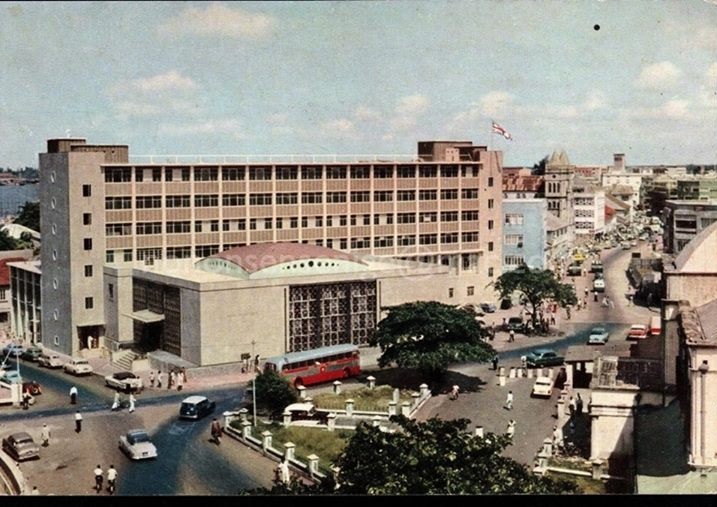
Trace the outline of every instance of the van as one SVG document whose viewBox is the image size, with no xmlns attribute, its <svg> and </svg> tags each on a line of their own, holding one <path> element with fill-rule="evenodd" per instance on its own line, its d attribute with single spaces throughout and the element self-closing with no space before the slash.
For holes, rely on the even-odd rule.
<svg viewBox="0 0 717 507">
<path fill-rule="evenodd" d="M 660 316 L 652 316 L 650 320 L 650 324 L 649 329 L 650 335 L 655 336 L 659 336 L 661 333 L 661 320 Z"/>
</svg>

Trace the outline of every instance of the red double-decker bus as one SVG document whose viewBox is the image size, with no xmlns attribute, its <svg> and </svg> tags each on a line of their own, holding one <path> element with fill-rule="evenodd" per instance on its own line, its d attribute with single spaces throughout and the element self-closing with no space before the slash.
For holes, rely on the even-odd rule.
<svg viewBox="0 0 717 507">
<path fill-rule="evenodd" d="M 361 371 L 359 350 L 358 346 L 350 344 L 341 344 L 304 351 L 291 353 L 266 359 L 264 369 L 274 371 L 289 379 L 295 386 L 316 384 L 359 375 Z"/>
</svg>

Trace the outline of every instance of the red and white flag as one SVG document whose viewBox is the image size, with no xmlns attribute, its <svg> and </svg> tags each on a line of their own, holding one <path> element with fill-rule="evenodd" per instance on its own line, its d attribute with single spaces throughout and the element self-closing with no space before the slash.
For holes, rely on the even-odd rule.
<svg viewBox="0 0 717 507">
<path fill-rule="evenodd" d="M 493 121 L 492 122 L 492 133 L 497 133 L 501 135 L 506 139 L 512 141 L 512 136 L 505 128 L 498 124 Z"/>
</svg>

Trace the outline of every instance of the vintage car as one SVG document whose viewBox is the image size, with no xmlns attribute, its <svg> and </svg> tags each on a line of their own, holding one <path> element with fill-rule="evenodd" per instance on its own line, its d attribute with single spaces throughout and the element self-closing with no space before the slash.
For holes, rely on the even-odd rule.
<svg viewBox="0 0 717 507">
<path fill-rule="evenodd" d="M 63 362 L 59 355 L 53 354 L 42 354 L 37 361 L 39 366 L 41 366 L 52 369 L 57 369 L 63 367 Z"/>
<path fill-rule="evenodd" d="M 633 324 L 628 332 L 627 339 L 644 339 L 648 337 L 648 326 L 640 324 Z"/>
<path fill-rule="evenodd" d="M 89 363 L 87 359 L 81 358 L 73 358 L 72 360 L 64 365 L 64 372 L 78 376 L 86 375 L 90 375 L 93 371 L 92 367 Z"/>
<path fill-rule="evenodd" d="M 16 432 L 2 439 L 2 449 L 16 460 L 18 461 L 22 461 L 35 458 L 39 458 L 39 453 L 40 449 L 31 436 L 26 432 Z"/>
<path fill-rule="evenodd" d="M 603 327 L 596 327 L 591 329 L 587 344 L 606 344 L 608 340 L 609 336 L 609 332 Z"/>
<path fill-rule="evenodd" d="M 143 390 L 143 382 L 141 378 L 132 372 L 122 371 L 124 372 L 118 372 L 104 377 L 106 386 L 125 391 L 133 391 L 137 392 Z"/>
<path fill-rule="evenodd" d="M 195 395 L 184 399 L 181 404 L 179 412 L 179 417 L 183 419 L 188 419 L 197 420 L 202 418 L 213 412 L 215 409 L 216 403 L 203 396 Z"/>
<path fill-rule="evenodd" d="M 602 278 L 597 278 L 597 276 L 593 282 L 593 291 L 596 292 L 605 292 L 605 280 Z"/>
<path fill-rule="evenodd" d="M 535 367 L 558 366 L 564 364 L 564 357 L 559 355 L 554 351 L 550 349 L 537 349 L 527 354 L 526 359 L 526 366 L 531 367 Z"/>
<path fill-rule="evenodd" d="M 3 348 L 2 353 L 3 356 L 7 356 L 9 354 L 15 357 L 19 357 L 24 351 L 24 347 L 19 344 L 8 344 Z"/>
<path fill-rule="evenodd" d="M 544 376 L 540 376 L 536 378 L 536 379 L 531 392 L 531 397 L 546 397 L 550 398 L 552 396 L 553 382 L 551 378 Z"/>
<path fill-rule="evenodd" d="M 321 411 L 317 411 L 315 406 L 311 403 L 294 403 L 289 405 L 284 409 L 284 413 L 289 413 L 292 422 L 300 422 L 299 424 L 307 425 L 320 424 L 327 424 L 328 414 L 329 413 Z"/>
<path fill-rule="evenodd" d="M 157 457 L 157 450 L 154 444 L 152 443 L 146 430 L 142 429 L 134 429 L 129 431 L 125 434 L 120 436 L 119 441 L 119 447 L 131 460 L 151 459 Z"/>
<path fill-rule="evenodd" d="M 483 302 L 480 304 L 480 308 L 486 313 L 492 313 L 496 312 L 497 309 L 495 304 L 487 302 Z"/>
<path fill-rule="evenodd" d="M 36 362 L 42 353 L 42 349 L 36 346 L 32 346 L 23 351 L 21 355 L 20 354 L 21 359 L 33 362 Z"/>
</svg>

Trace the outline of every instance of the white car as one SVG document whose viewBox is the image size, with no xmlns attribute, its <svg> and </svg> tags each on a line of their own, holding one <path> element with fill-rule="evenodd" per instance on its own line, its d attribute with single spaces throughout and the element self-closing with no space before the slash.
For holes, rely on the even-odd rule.
<svg viewBox="0 0 717 507">
<path fill-rule="evenodd" d="M 143 390 L 143 384 L 142 379 L 133 373 L 131 372 L 124 371 L 116 373 L 104 377 L 106 386 L 126 391 L 128 390 L 137 392 Z"/>
<path fill-rule="evenodd" d="M 605 292 L 605 283 L 604 279 L 600 278 L 596 278 L 593 283 L 593 291 L 596 292 Z"/>
<path fill-rule="evenodd" d="M 38 364 L 47 368 L 55 369 L 63 367 L 63 363 L 59 355 L 53 354 L 42 354 L 38 359 Z"/>
<path fill-rule="evenodd" d="M 531 394 L 531 397 L 545 397 L 549 398 L 552 396 L 553 382 L 551 378 L 544 376 L 540 376 L 536 378 Z"/>
<path fill-rule="evenodd" d="M 134 429 L 129 431 L 125 434 L 120 436 L 119 441 L 119 447 L 131 460 L 152 459 L 157 457 L 157 450 L 155 446 L 150 440 L 149 436 L 146 430 L 142 429 Z"/>
<path fill-rule="evenodd" d="M 87 359 L 79 358 L 73 358 L 70 362 L 66 363 L 63 368 L 65 372 L 78 376 L 91 374 L 93 370 Z"/>
</svg>

